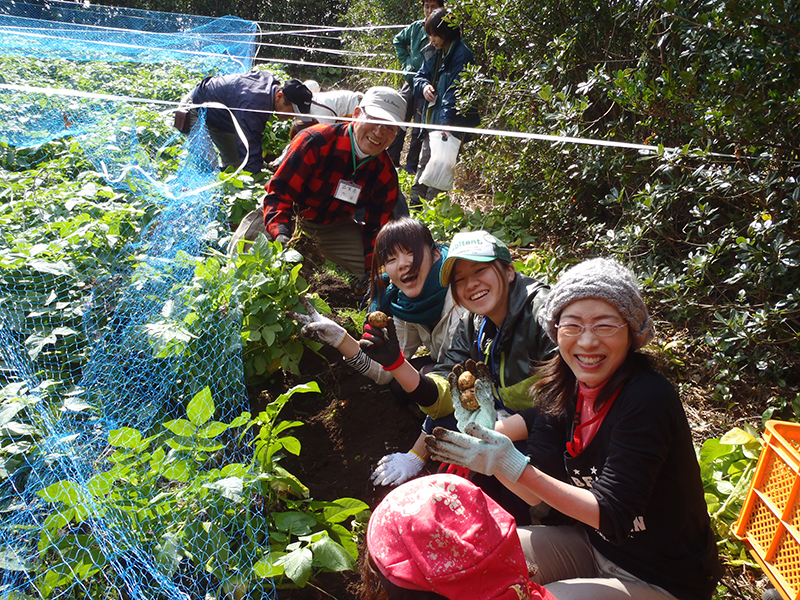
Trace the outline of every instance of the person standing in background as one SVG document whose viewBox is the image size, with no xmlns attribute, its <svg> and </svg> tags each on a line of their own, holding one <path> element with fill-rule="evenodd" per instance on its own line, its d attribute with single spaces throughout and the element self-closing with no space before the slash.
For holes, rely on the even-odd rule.
<svg viewBox="0 0 800 600">
<path fill-rule="evenodd" d="M 422 4 L 424 19 L 413 22 L 395 36 L 393 44 L 396 55 L 401 67 L 406 73 L 403 77 L 405 81 L 400 93 L 406 101 L 407 107 L 405 122 L 422 122 L 422 110 L 423 102 L 415 98 L 413 84 L 414 77 L 422 65 L 423 59 L 422 51 L 429 43 L 428 37 L 425 31 L 425 20 L 438 8 L 444 8 L 444 0 L 423 0 Z M 412 130 L 408 153 L 406 159 L 405 170 L 411 174 L 416 174 L 422 142 L 417 130 Z M 405 132 L 401 130 L 388 150 L 389 155 L 396 166 L 400 166 L 400 160 L 405 138 Z"/>
<path fill-rule="evenodd" d="M 422 145 L 420 158 L 412 190 L 410 206 L 418 206 L 421 198 L 430 200 L 443 191 L 421 183 L 421 176 L 431 157 L 430 135 L 440 135 L 445 139 L 449 136 L 455 136 L 464 142 L 464 135 L 447 131 L 447 126 L 459 126 L 474 127 L 480 122 L 479 114 L 475 113 L 476 122 L 471 114 L 461 115 L 456 108 L 457 100 L 457 83 L 465 66 L 474 62 L 474 56 L 469 47 L 462 41 L 459 27 L 451 23 L 447 10 L 442 8 L 434 11 L 425 21 L 425 29 L 430 41 L 430 46 L 425 49 L 423 64 L 414 79 L 414 93 L 417 100 L 424 100 L 423 123 L 443 126 L 442 130 L 426 130 L 422 132 Z"/>
</svg>

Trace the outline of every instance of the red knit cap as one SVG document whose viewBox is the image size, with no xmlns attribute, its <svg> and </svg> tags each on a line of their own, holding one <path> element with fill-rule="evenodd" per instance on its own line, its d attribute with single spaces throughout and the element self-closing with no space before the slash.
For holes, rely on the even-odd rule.
<svg viewBox="0 0 800 600">
<path fill-rule="evenodd" d="M 373 513 L 368 525 L 367 543 L 370 554 L 381 572 L 393 583 L 402 588 L 434 592 L 453 600 L 519 600 L 530 599 L 556 600 L 545 588 L 530 582 L 527 567 L 513 518 L 479 488 L 464 478 L 448 474 L 436 474 L 413 480 L 398 487 L 388 494 Z"/>
</svg>

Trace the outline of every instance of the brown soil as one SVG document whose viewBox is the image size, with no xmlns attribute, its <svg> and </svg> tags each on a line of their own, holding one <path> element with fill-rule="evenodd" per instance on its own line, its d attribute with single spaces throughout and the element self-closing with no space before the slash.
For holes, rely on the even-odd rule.
<svg viewBox="0 0 800 600">
<path fill-rule="evenodd" d="M 369 477 L 378 460 L 387 453 L 409 450 L 418 436 L 424 416 L 416 407 L 398 399 L 388 388 L 379 387 L 367 378 L 356 373 L 345 364 L 337 351 L 326 346 L 318 354 L 307 350 L 300 365 L 301 376 L 278 374 L 262 388 L 251 390 L 251 409 L 255 414 L 275 397 L 295 384 L 316 380 L 322 393 L 295 394 L 281 413 L 282 418 L 302 421 L 305 425 L 293 431 L 302 444 L 301 455 L 285 457 L 280 464 L 307 486 L 315 500 L 333 500 L 346 497 L 357 498 L 374 508 L 389 490 L 371 485 Z M 323 574 L 303 590 L 283 590 L 278 593 L 280 600 L 350 599 L 356 596 L 346 588 L 357 580 L 356 573 Z M 349 284 L 332 274 L 316 273 L 308 277 L 313 289 L 336 310 L 344 308 L 357 309 L 361 299 L 351 293 Z"/>
</svg>

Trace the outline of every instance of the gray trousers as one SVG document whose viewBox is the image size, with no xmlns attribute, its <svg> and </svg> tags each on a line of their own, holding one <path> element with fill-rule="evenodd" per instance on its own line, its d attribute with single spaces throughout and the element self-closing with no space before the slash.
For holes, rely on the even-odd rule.
<svg viewBox="0 0 800 600">
<path fill-rule="evenodd" d="M 531 575 L 531 580 L 544 586 L 559 600 L 677 600 L 672 595 L 662 588 L 648 583 L 630 574 L 598 553 L 591 544 L 583 526 L 545 526 L 518 527 L 518 533 Z"/>
<path fill-rule="evenodd" d="M 238 167 L 241 162 L 238 149 L 239 139 L 237 134 L 223 131 L 206 123 L 207 129 L 212 140 L 220 155 L 220 160 L 222 164 L 221 168 L 224 169 L 230 166 Z M 197 121 L 198 117 L 198 108 L 191 108 L 188 112 L 189 127 L 193 127 Z M 192 91 L 181 99 L 181 105 L 188 106 L 192 104 Z"/>
</svg>

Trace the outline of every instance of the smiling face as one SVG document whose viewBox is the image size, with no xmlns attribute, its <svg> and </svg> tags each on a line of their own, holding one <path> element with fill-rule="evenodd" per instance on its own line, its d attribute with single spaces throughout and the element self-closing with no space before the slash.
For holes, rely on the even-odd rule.
<svg viewBox="0 0 800 600">
<path fill-rule="evenodd" d="M 599 337 L 588 328 L 597 323 L 606 323 L 616 325 L 624 325 L 625 321 L 617 309 L 609 303 L 600 299 L 589 298 L 572 302 L 563 309 L 559 318 L 559 324 L 572 323 L 587 326 L 579 336 L 569 337 L 559 331 L 558 336 L 559 352 L 578 380 L 592 389 L 606 382 L 624 362 L 631 344 L 628 327 L 621 327 L 610 337 Z"/>
<path fill-rule="evenodd" d="M 435 256 L 429 249 L 423 250 L 423 257 L 417 273 L 411 271 L 414 258 L 414 253 L 406 249 L 398 247 L 387 255 L 384 266 L 391 282 L 396 286 L 409 298 L 419 297 L 434 262 L 438 261 L 439 253 L 437 249 Z"/>
<path fill-rule="evenodd" d="M 487 316 L 497 327 L 501 326 L 508 309 L 508 285 L 516 277 L 513 265 L 505 265 L 501 261 L 483 262 L 476 262 L 464 259 L 455 260 L 452 277 L 453 294 L 458 303 L 473 313 Z"/>
<path fill-rule="evenodd" d="M 353 132 L 355 140 L 361 150 L 368 155 L 375 156 L 384 151 L 394 140 L 399 126 L 391 125 L 388 121 L 384 124 L 369 123 L 362 120 L 357 120 L 353 122 Z M 363 119 L 368 118 L 366 114 L 360 107 L 356 107 L 353 116 L 357 119 Z"/>
</svg>

